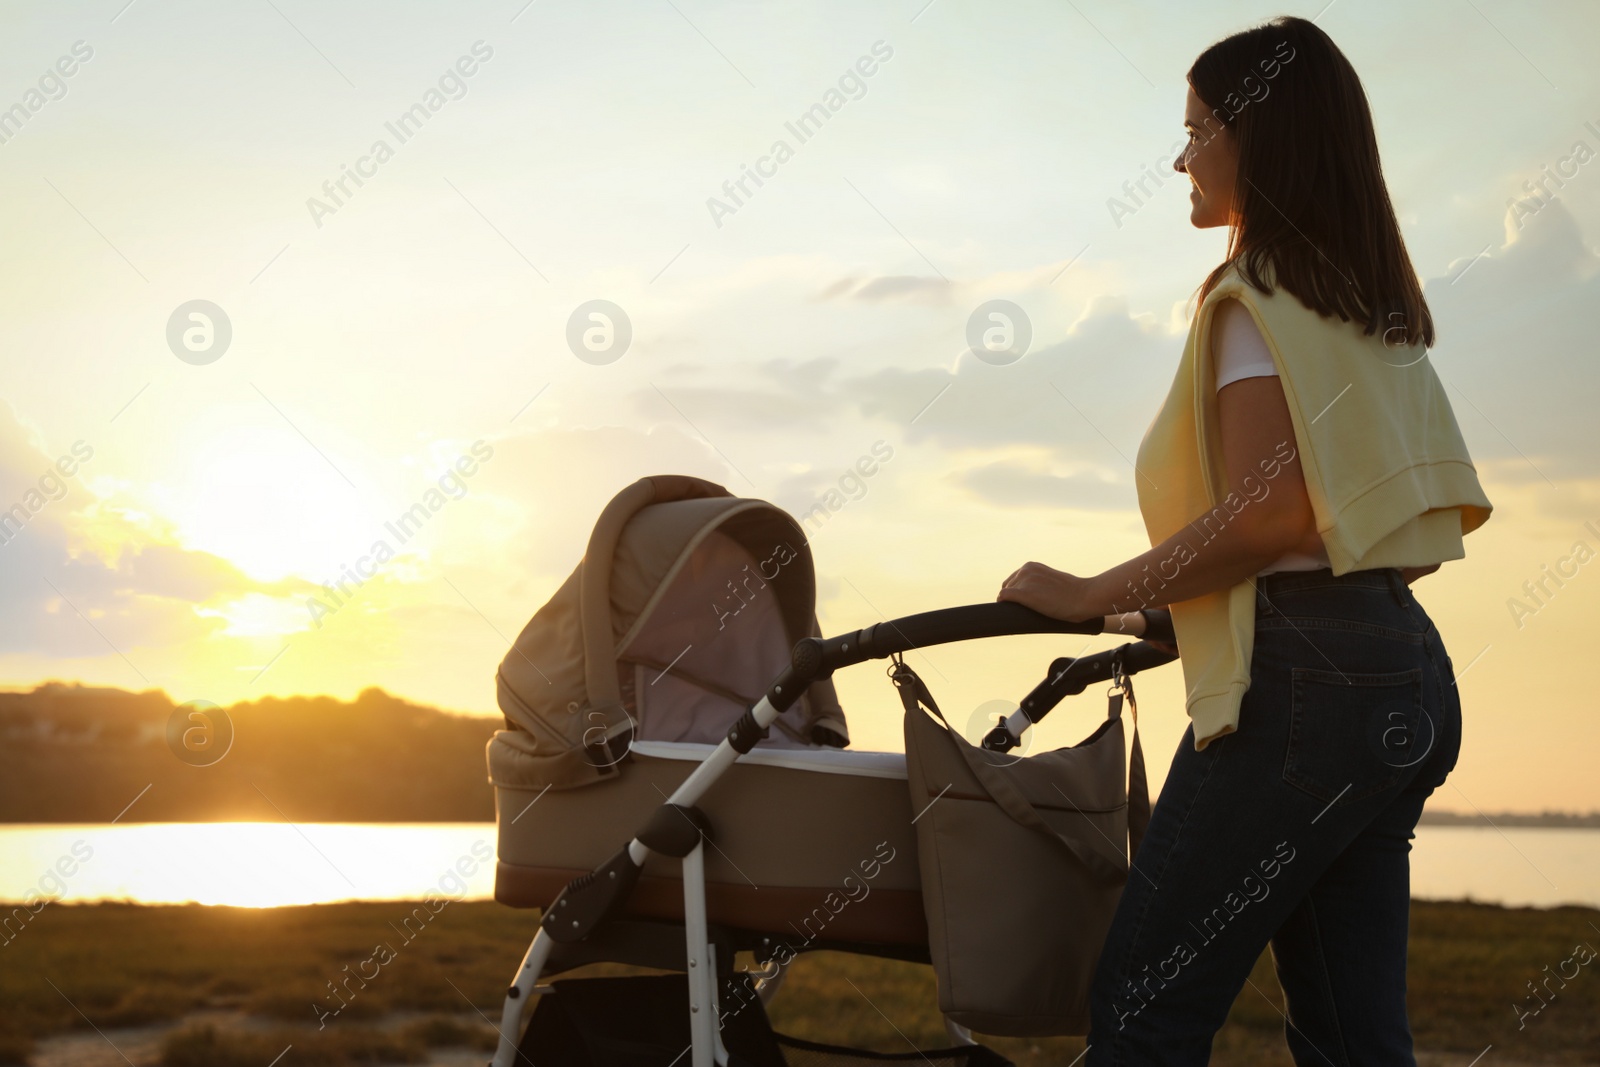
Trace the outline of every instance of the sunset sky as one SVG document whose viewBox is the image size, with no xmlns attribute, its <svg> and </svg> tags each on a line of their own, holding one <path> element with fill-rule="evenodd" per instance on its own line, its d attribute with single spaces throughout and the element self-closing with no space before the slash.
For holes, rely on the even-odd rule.
<svg viewBox="0 0 1600 1067">
<path fill-rule="evenodd" d="M 0 511 L 22 505 L 28 521 L 0 544 L 0 687 L 76 680 L 222 704 L 272 694 L 353 694 L 370 685 L 452 710 L 494 712 L 493 673 L 510 640 L 577 563 L 597 512 L 619 488 L 647 473 L 691 473 L 802 512 L 880 442 L 893 454 L 814 537 L 822 626 L 832 633 L 908 612 L 992 599 L 1003 578 L 1029 558 L 1088 575 L 1146 548 L 1129 460 L 1168 386 L 1185 338 L 1188 297 L 1225 250 L 1225 231 L 1191 229 L 1185 181 L 1168 167 L 1182 130 L 1186 68 L 1210 41 L 1278 13 L 1316 15 L 1365 79 L 1393 201 L 1439 329 L 1433 356 L 1496 512 L 1458 561 L 1416 586 L 1463 678 L 1465 750 L 1435 805 L 1454 810 L 1600 809 L 1593 635 L 1600 617 L 1597 337 L 1600 333 L 1600 9 L 1575 3 L 1114 4 L 1101 0 L 1004 6 L 950 0 L 792 7 L 704 3 L 208 4 L 193 0 L 107 0 L 7 10 L 0 39 Z M 916 662 L 943 705 L 961 718 L 986 701 L 1020 697 L 1072 642 L 1032 638 L 935 649 Z M 901 713 L 879 666 L 839 677 L 857 747 L 899 747 Z M 966 353 L 968 318 L 986 300 L 1014 301 L 1032 324 L 1026 356 L 1001 366 Z M 1155 781 L 1185 725 L 1177 667 L 1138 681 Z M 566 340 L 573 311 L 596 299 L 624 309 L 632 341 L 614 362 L 578 358 Z M 222 309 L 232 336 L 221 355 L 179 354 L 191 301 Z M 1091 696 L 1060 709 L 1035 743 L 1071 743 L 1104 711 Z M 396 552 L 337 606 L 321 590 L 382 540 Z M 422 502 L 429 517 L 402 542 L 386 526 Z M 819 103 L 829 117 L 793 129 Z"/>
</svg>

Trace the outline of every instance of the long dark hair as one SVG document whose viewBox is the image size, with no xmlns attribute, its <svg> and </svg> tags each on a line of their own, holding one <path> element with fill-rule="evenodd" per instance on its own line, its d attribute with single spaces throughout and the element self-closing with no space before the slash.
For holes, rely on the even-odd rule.
<svg viewBox="0 0 1600 1067">
<path fill-rule="evenodd" d="M 1347 58 L 1321 29 L 1306 19 L 1285 16 L 1220 40 L 1201 53 L 1187 74 L 1188 83 L 1211 112 L 1203 136 L 1215 136 L 1226 126 L 1236 137 L 1239 158 L 1227 259 L 1207 276 L 1198 293 L 1202 300 L 1231 266 L 1258 290 L 1280 287 L 1320 314 L 1363 324 L 1365 335 L 1381 330 L 1386 343 L 1434 345 L 1433 322 L 1402 237 L 1384 181 L 1369 104 L 1359 78 Z"/>
</svg>

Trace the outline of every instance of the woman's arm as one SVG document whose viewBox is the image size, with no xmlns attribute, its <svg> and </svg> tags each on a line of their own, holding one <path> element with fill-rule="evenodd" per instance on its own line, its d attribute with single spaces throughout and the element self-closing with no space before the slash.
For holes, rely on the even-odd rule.
<svg viewBox="0 0 1600 1067">
<path fill-rule="evenodd" d="M 1031 561 L 1004 582 L 997 599 L 1018 602 L 1058 619 L 1079 620 L 1187 600 L 1240 583 L 1289 551 L 1302 550 L 1315 534 L 1314 516 L 1305 488 L 1292 422 L 1278 376 L 1245 378 L 1225 386 L 1218 394 L 1221 439 L 1230 490 L 1241 505 L 1235 514 L 1225 507 L 1201 517 L 1159 545 L 1094 577 L 1080 577 Z"/>
</svg>

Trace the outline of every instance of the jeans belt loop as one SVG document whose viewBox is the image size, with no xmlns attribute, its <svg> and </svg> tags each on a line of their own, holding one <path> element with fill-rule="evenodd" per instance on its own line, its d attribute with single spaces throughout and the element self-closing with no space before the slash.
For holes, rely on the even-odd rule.
<svg viewBox="0 0 1600 1067">
<path fill-rule="evenodd" d="M 1391 591 L 1397 604 L 1404 608 L 1409 607 L 1406 596 L 1407 588 L 1398 568 L 1386 568 L 1385 571 Z"/>
<path fill-rule="evenodd" d="M 1253 580 L 1256 588 L 1258 607 L 1258 615 L 1271 615 L 1276 613 L 1267 591 L 1272 585 L 1271 579 L 1273 575 L 1264 575 Z"/>
</svg>

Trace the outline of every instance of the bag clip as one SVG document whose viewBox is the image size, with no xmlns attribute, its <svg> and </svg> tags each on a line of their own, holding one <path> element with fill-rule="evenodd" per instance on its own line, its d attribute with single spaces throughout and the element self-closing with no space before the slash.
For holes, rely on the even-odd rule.
<svg viewBox="0 0 1600 1067">
<path fill-rule="evenodd" d="M 1127 646 L 1122 646 L 1113 653 L 1111 665 L 1111 683 L 1108 689 L 1108 719 L 1120 718 L 1123 702 L 1125 698 L 1137 724 L 1137 707 L 1131 678 L 1124 668 L 1123 655 Z"/>
</svg>

